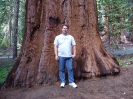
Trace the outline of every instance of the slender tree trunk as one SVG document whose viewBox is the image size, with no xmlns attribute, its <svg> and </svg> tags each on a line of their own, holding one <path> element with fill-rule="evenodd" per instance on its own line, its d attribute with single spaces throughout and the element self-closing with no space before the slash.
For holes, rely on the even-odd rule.
<svg viewBox="0 0 133 99">
<path fill-rule="evenodd" d="M 16 58 L 17 56 L 17 42 L 18 28 L 18 22 L 19 8 L 19 0 L 16 0 L 15 2 L 15 6 L 16 6 L 14 10 L 14 27 L 13 40 L 13 58 Z"/>
<path fill-rule="evenodd" d="M 12 13 L 10 14 L 9 23 L 9 28 L 10 40 L 10 50 L 12 47 Z M 12 12 L 12 7 L 11 10 Z"/>
<path fill-rule="evenodd" d="M 74 60 L 74 73 L 76 78 L 90 78 L 94 76 L 108 75 L 117 74 L 120 72 L 119 65 L 115 58 L 106 50 L 102 44 L 99 33 L 98 29 L 96 1 L 94 0 L 27 0 L 26 5 L 26 25 L 24 37 L 21 52 L 13 68 L 8 75 L 6 80 L 3 86 L 6 87 L 29 87 L 40 84 L 51 84 L 59 80 L 58 73 L 58 68 L 57 61 L 55 61 L 54 57 L 54 52 L 53 43 L 55 36 L 61 33 L 61 29 L 63 24 L 67 24 L 70 26 L 69 31 L 70 34 L 73 35 L 76 41 L 77 47 L 77 55 L 75 59 Z"/>
<path fill-rule="evenodd" d="M 9 24 L 9 28 L 10 40 L 10 49 L 12 45 L 12 37 L 11 26 L 12 26 L 11 22 L 11 18 L 10 17 Z"/>
<path fill-rule="evenodd" d="M 130 41 L 132 41 L 133 43 L 133 29 L 131 29 Z M 133 15 L 131 14 L 132 15 L 131 18 L 131 23 L 133 26 Z M 133 5 L 133 0 L 130 0 L 130 5 Z M 133 13 L 133 8 L 132 6 L 131 12 Z"/>
<path fill-rule="evenodd" d="M 12 11 L 13 13 L 12 9 L 13 9 L 11 2 L 12 4 L 12 1 L 10 0 L 10 5 L 11 3 L 10 9 L 9 24 L 9 28 L 10 40 L 10 50 L 12 47 Z"/>
</svg>

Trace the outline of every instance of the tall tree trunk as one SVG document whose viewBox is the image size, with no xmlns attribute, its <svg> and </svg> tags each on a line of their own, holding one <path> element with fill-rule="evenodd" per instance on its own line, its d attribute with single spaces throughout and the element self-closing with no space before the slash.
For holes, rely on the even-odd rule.
<svg viewBox="0 0 133 99">
<path fill-rule="evenodd" d="M 16 6 L 14 10 L 14 29 L 13 33 L 14 31 L 13 36 L 13 58 L 16 58 L 17 56 L 17 41 L 18 27 L 18 22 L 19 8 L 19 0 L 16 0 L 15 2 L 15 6 Z"/>
<path fill-rule="evenodd" d="M 12 47 L 12 18 L 13 20 L 12 15 L 12 11 L 13 13 L 12 9 L 13 9 L 12 5 L 12 1 L 10 0 L 10 5 L 11 3 L 10 7 L 10 11 L 9 22 L 9 29 L 10 41 L 10 50 Z"/>
<path fill-rule="evenodd" d="M 131 29 L 130 41 L 132 41 L 133 43 L 133 29 Z M 131 25 L 133 25 L 133 15 L 131 14 L 132 15 L 131 18 Z M 133 0 L 130 0 L 130 5 L 133 5 Z M 131 13 L 133 13 L 133 8 L 132 6 Z"/>
<path fill-rule="evenodd" d="M 50 84 L 55 82 L 60 79 L 58 79 L 58 68 L 57 61 L 55 61 L 54 56 L 54 52 L 53 43 L 55 36 L 61 33 L 62 24 L 66 23 L 70 26 L 69 31 L 70 34 L 73 35 L 76 41 L 77 47 L 77 55 L 74 61 L 74 71 L 75 77 L 80 78 L 90 78 L 93 76 L 109 75 L 113 74 L 117 74 L 120 72 L 119 65 L 115 58 L 103 47 L 100 37 L 98 29 L 97 15 L 96 0 L 27 0 L 26 5 L 26 25 L 24 37 L 21 52 L 13 68 L 8 75 L 6 80 L 3 86 L 8 87 L 29 87 L 40 84 Z"/>
<path fill-rule="evenodd" d="M 11 27 L 12 29 L 11 17 L 9 20 L 9 30 L 10 42 L 10 49 L 12 46 L 12 34 Z"/>
</svg>

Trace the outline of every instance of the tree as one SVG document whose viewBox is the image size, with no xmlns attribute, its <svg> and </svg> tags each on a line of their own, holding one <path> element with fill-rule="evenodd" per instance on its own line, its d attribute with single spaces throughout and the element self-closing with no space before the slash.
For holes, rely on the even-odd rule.
<svg viewBox="0 0 133 99">
<path fill-rule="evenodd" d="M 115 58 L 106 50 L 102 44 L 98 31 L 97 13 L 96 2 L 95 0 L 73 0 L 75 1 L 67 0 L 27 0 L 26 3 L 26 21 L 25 32 L 23 40 L 21 52 L 14 66 L 8 75 L 5 82 L 3 86 L 6 87 L 29 87 L 40 84 L 51 84 L 57 81 L 58 79 L 58 69 L 57 62 L 54 58 L 53 43 L 55 36 L 61 33 L 62 24 L 67 24 L 70 26 L 69 31 L 70 34 L 73 35 L 76 41 L 77 45 L 77 55 L 74 61 L 74 65 L 75 77 L 78 78 L 90 78 L 94 76 L 108 75 L 115 74 L 119 74 L 120 70 L 119 65 Z"/>
<path fill-rule="evenodd" d="M 132 16 L 133 10 L 133 6 L 131 9 L 131 23 L 133 26 L 133 14 Z M 133 43 L 133 29 L 129 30 L 131 31 L 131 35 L 130 39 Z M 130 5 L 132 5 L 133 4 L 133 0 L 130 0 Z"/>
<path fill-rule="evenodd" d="M 8 48 L 9 46 L 9 41 L 10 43 L 9 38 L 11 33 L 10 28 L 11 30 L 11 25 L 10 20 L 12 16 L 11 13 L 12 9 L 11 11 L 11 4 L 10 2 L 9 4 L 10 0 L 4 0 L 0 1 L 0 15 L 1 13 L 0 20 L 0 24 L 1 22 L 0 27 L 0 43 L 1 41 L 0 47 L 3 48 Z M 6 42 L 8 43 L 3 44 L 2 42 L 4 41 L 5 43 Z M 6 37 L 8 39 L 5 39 Z M 5 41 L 3 40 L 7 40 Z"/>
<path fill-rule="evenodd" d="M 25 17 L 25 8 L 24 10 L 25 6 L 24 7 L 25 3 L 25 0 L 19 0 L 18 4 L 19 3 L 20 3 L 20 7 L 16 7 L 19 5 L 16 4 L 16 0 L 4 0 L 0 1 L 0 15 L 1 13 L 0 20 L 0 44 L 1 42 L 0 46 L 1 50 L 3 48 L 7 48 L 5 49 L 9 48 L 9 44 L 10 46 L 10 50 L 13 46 L 13 38 L 14 28 L 17 28 L 16 24 L 14 22 L 18 20 L 18 28 L 17 32 L 18 32 L 16 36 L 17 36 L 18 39 L 15 41 L 20 44 L 21 44 L 22 40 L 22 36 L 24 32 L 24 27 L 25 19 L 24 15 Z M 7 46 L 1 46 L 3 45 L 2 42 L 2 40 L 3 42 L 5 37 L 7 38 L 7 41 L 4 42 L 8 42 L 9 43 L 5 45 Z M 19 18 L 15 18 L 16 16 L 17 15 L 18 15 Z M 17 12 L 17 14 L 15 14 L 16 12 Z M 19 14 L 18 12 L 17 11 L 19 11 Z M 16 46 L 17 48 L 17 43 Z"/>
<path fill-rule="evenodd" d="M 19 14 L 18 25 L 18 41 L 17 39 L 18 44 L 21 44 L 22 42 L 24 30 L 25 22 L 25 16 L 24 18 L 25 14 L 25 0 L 20 0 Z"/>
<path fill-rule="evenodd" d="M 16 6 L 14 13 L 15 16 L 13 17 L 15 18 L 14 23 L 14 27 L 13 40 L 13 58 L 16 58 L 17 56 L 17 41 L 18 27 L 18 22 L 19 8 L 19 0 L 16 0 L 15 4 Z"/>
<path fill-rule="evenodd" d="M 130 12 L 131 6 L 129 3 L 129 0 L 97 0 L 98 4 L 98 7 L 99 15 L 102 16 L 98 18 L 100 19 L 99 23 L 104 24 L 104 30 L 102 31 L 102 35 L 108 36 L 107 40 L 109 44 L 113 43 L 117 43 L 117 44 L 121 42 L 126 43 L 128 43 L 128 41 L 120 39 L 120 37 L 123 33 L 123 31 L 129 31 L 130 28 L 131 30 L 131 19 L 128 17 L 131 16 L 131 10 Z M 103 18 L 104 17 L 105 20 L 102 20 Z M 111 39 L 111 38 L 115 38 L 116 39 Z"/>
</svg>

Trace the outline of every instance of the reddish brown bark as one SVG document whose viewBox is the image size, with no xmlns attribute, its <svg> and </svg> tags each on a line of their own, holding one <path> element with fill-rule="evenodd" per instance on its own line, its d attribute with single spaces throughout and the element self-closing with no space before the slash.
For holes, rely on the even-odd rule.
<svg viewBox="0 0 133 99">
<path fill-rule="evenodd" d="M 75 77 L 79 78 L 86 77 L 84 78 L 89 78 L 93 76 L 98 76 L 102 75 L 115 74 L 120 72 L 119 66 L 118 63 L 112 55 L 103 47 L 98 31 L 97 20 L 97 16 L 96 1 L 94 0 L 27 0 L 26 5 L 26 25 L 23 44 L 21 53 L 18 58 L 13 68 L 9 74 L 5 82 L 4 86 L 7 87 L 18 87 L 26 86 L 28 87 L 33 86 L 37 84 L 50 84 L 57 81 L 58 79 L 58 67 L 57 62 L 54 58 L 54 54 L 53 43 L 55 36 L 61 33 L 62 24 L 66 23 L 70 26 L 69 31 L 70 34 L 73 35 L 76 41 L 77 45 L 77 55 L 74 61 L 74 65 Z"/>
</svg>

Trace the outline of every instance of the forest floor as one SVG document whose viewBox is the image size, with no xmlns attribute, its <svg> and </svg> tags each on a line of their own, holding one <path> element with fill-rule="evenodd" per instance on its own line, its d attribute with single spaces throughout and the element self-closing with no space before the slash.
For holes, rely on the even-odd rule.
<svg viewBox="0 0 133 99">
<path fill-rule="evenodd" d="M 133 72 L 133 60 L 126 60 L 128 59 L 122 56 L 122 60 L 125 64 L 125 66 L 124 67 L 120 67 L 121 71 L 121 72 L 119 75 L 115 76 L 106 76 L 98 78 L 93 78 L 85 80 L 76 81 L 76 83 L 78 86 L 79 87 L 75 89 L 66 84 L 65 88 L 59 88 L 60 82 L 58 82 L 54 85 L 47 86 L 43 86 L 43 85 L 38 87 L 30 88 L 12 89 L 8 89 L 0 90 L 0 99 L 133 99 L 133 76 L 132 78 Z"/>
<path fill-rule="evenodd" d="M 123 67 L 121 67 L 121 72 L 119 75 L 115 76 L 110 76 L 98 78 L 94 78 L 86 80 L 76 81 L 78 88 L 75 89 L 71 87 L 67 84 L 64 89 L 59 87 L 60 83 L 58 81 L 55 85 L 47 86 L 43 86 L 31 88 L 17 89 L 10 89 L 0 90 L 0 99 L 133 99 L 133 76 L 132 78 L 133 72 L 133 64 L 130 64 L 130 65 Z"/>
</svg>

